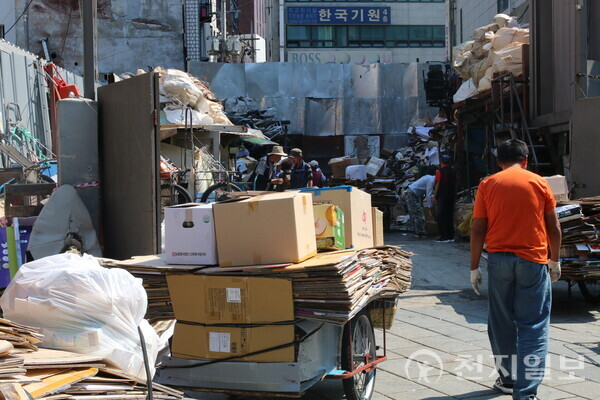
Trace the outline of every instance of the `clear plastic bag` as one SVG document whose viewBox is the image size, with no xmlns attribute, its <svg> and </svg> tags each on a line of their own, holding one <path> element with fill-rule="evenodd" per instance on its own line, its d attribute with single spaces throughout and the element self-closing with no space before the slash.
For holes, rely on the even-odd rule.
<svg viewBox="0 0 600 400">
<path fill-rule="evenodd" d="M 147 296 L 140 279 L 121 269 L 109 269 L 101 267 L 95 258 L 88 255 L 60 254 L 37 260 L 22 266 L 0 299 L 0 303 L 5 317 L 18 323 L 39 327 L 45 336 L 41 347 L 71 351 L 77 353 L 98 355 L 110 361 L 126 372 L 145 380 L 145 375 L 142 350 L 137 326 L 142 328 L 152 374 L 159 347 L 159 337 L 144 318 L 147 307 Z"/>
</svg>

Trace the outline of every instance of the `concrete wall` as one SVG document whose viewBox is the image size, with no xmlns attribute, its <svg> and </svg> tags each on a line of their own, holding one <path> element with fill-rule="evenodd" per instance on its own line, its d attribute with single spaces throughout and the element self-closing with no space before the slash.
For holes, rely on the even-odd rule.
<svg viewBox="0 0 600 400">
<path fill-rule="evenodd" d="M 16 18 L 14 4 L 10 1 L 0 1 L 0 24 L 3 24 L 5 26 L 5 30 L 8 30 L 13 24 Z M 11 43 L 15 43 L 16 39 L 16 32 L 14 28 L 5 36 L 5 40 Z"/>
<path fill-rule="evenodd" d="M 158 65 L 183 69 L 185 65 L 183 51 L 183 26 L 182 5 L 180 0 L 98 0 L 98 65 L 100 73 L 113 72 L 120 73 Z M 47 37 L 50 53 L 56 63 L 76 72 L 82 73 L 82 28 L 78 1 L 66 0 L 34 0 L 25 16 L 17 26 L 17 44 L 39 55 L 43 54 L 39 39 Z M 16 10 L 18 14 L 22 12 L 28 0 L 14 0 Z M 8 2 L 13 0 L 2 0 Z"/>
<path fill-rule="evenodd" d="M 600 192 L 600 179 L 598 179 L 598 154 L 600 154 L 600 141 L 597 139 L 600 134 L 600 129 L 598 122 L 597 114 L 600 107 L 600 98 L 591 98 L 587 99 L 580 99 L 574 102 L 571 123 L 570 182 L 575 185 L 571 198 L 577 198 L 591 196 L 597 196 Z"/>
</svg>

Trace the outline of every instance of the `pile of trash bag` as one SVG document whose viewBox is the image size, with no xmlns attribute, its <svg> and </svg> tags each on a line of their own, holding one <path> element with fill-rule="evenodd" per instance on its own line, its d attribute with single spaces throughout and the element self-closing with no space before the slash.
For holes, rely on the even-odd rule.
<svg viewBox="0 0 600 400">
<path fill-rule="evenodd" d="M 152 375 L 160 344 L 158 335 L 144 318 L 147 306 L 147 296 L 140 279 L 121 269 L 102 268 L 93 256 L 66 253 L 47 257 L 25 264 L 21 267 L 0 299 L 0 303 L 5 317 L 17 323 L 41 328 L 44 338 L 39 347 L 49 348 L 99 356 L 113 363 L 124 371 L 142 380 L 146 378 L 142 348 L 138 326 L 143 334 Z"/>
</svg>

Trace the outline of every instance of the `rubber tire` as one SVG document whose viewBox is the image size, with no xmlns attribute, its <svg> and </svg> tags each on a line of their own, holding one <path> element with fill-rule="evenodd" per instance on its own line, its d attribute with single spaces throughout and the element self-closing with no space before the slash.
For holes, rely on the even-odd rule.
<svg viewBox="0 0 600 400">
<path fill-rule="evenodd" d="M 593 293 L 588 286 L 588 283 L 600 286 L 600 281 L 596 280 L 592 280 L 588 281 L 584 280 L 579 280 L 578 285 L 581 292 L 586 301 L 593 305 L 600 305 L 600 288 L 595 292 L 597 293 Z"/>
<path fill-rule="evenodd" d="M 161 190 L 173 188 L 175 195 L 176 202 L 173 204 L 162 204 L 162 198 L 161 201 L 161 208 L 168 205 L 170 206 L 179 204 L 192 203 L 192 198 L 185 188 L 177 184 L 163 183 L 165 184 L 161 184 Z"/>
<path fill-rule="evenodd" d="M 236 185 L 232 183 L 223 182 L 219 182 L 219 183 L 213 185 L 208 188 L 207 189 L 203 194 L 200 200 L 201 203 L 206 203 L 211 194 L 216 190 L 229 187 L 230 190 L 227 190 L 227 192 L 241 192 L 242 190 L 241 188 Z"/>
<path fill-rule="evenodd" d="M 50 177 L 46 175 L 40 174 L 39 176 L 40 182 L 45 183 L 49 183 L 56 184 L 56 182 Z"/>
<path fill-rule="evenodd" d="M 351 378 L 342 380 L 345 394 L 347 400 L 369 400 L 374 392 L 376 373 L 376 368 L 367 373 L 362 372 Z M 371 350 L 371 358 L 375 359 L 376 353 L 376 345 L 373 324 L 367 312 L 363 311 L 358 314 L 350 321 L 353 339 L 355 336 L 356 325 L 360 323 L 367 323 L 367 336 L 368 334 Z M 354 369 L 350 364 L 350 338 L 345 327 L 342 340 L 341 363 L 342 370 L 350 371 Z M 356 385 L 356 379 L 362 374 L 367 374 L 365 386 L 367 393 L 360 393 Z"/>
</svg>

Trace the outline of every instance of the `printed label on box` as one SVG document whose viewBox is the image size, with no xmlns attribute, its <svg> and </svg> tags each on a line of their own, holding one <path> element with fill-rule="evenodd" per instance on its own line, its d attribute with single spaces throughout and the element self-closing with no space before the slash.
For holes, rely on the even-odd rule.
<svg viewBox="0 0 600 400">
<path fill-rule="evenodd" d="M 241 303 L 241 292 L 240 288 L 227 288 L 226 291 L 227 302 L 232 303 Z"/>
<path fill-rule="evenodd" d="M 209 352 L 221 352 L 230 353 L 230 333 L 209 332 Z"/>
</svg>

